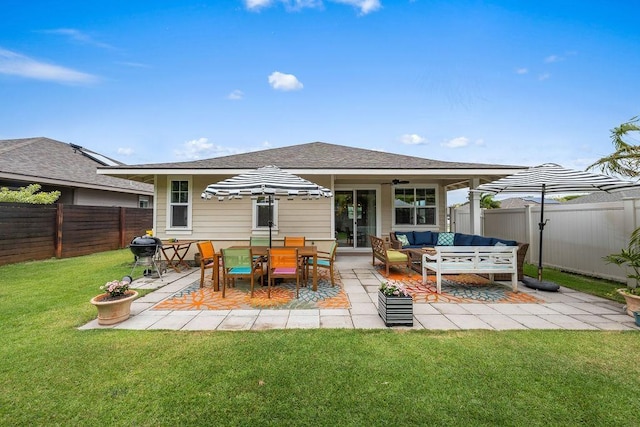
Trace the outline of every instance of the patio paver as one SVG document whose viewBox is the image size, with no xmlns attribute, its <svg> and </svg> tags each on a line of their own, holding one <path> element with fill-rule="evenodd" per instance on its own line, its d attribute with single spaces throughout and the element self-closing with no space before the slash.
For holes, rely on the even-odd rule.
<svg viewBox="0 0 640 427">
<path fill-rule="evenodd" d="M 79 328 L 83 330 L 101 328 L 142 330 L 149 329 L 165 329 L 191 331 L 214 330 L 227 331 L 248 330 L 330 328 L 387 329 L 377 312 L 377 288 L 386 278 L 372 268 L 370 255 L 360 256 L 345 255 L 337 258 L 336 267 L 339 272 L 343 288 L 352 306 L 348 309 L 304 309 L 284 310 L 272 309 L 212 310 L 152 310 L 153 306 L 193 283 L 199 276 L 199 269 L 194 268 L 181 274 L 172 271 L 165 274 L 162 279 L 144 278 L 134 282 L 134 288 L 154 290 L 145 296 L 137 299 L 132 305 L 132 316 L 127 320 L 114 326 L 100 326 L 95 319 Z M 419 329 L 442 330 L 480 329 L 501 330 L 534 329 L 601 330 L 640 330 L 635 324 L 633 318 L 625 314 L 621 304 L 561 287 L 560 291 L 549 293 L 530 289 L 523 286 L 519 290 L 529 293 L 544 302 L 538 303 L 414 303 L 414 327 L 394 326 L 399 330 Z"/>
</svg>

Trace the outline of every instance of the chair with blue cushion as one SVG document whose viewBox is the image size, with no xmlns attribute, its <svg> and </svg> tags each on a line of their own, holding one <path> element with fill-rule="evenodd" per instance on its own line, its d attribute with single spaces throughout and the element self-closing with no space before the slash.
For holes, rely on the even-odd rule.
<svg viewBox="0 0 640 427">
<path fill-rule="evenodd" d="M 262 262 L 258 261 L 254 261 L 254 257 L 250 248 L 228 248 L 222 250 L 223 283 L 222 288 L 222 297 L 225 298 L 225 290 L 229 280 L 239 278 L 250 278 L 251 297 L 254 297 L 254 284 L 256 276 L 259 276 L 261 285 L 262 285 L 264 273 L 263 269 Z"/>
<path fill-rule="evenodd" d="M 337 242 L 333 241 L 331 246 L 329 252 L 319 251 L 318 252 L 316 267 L 329 269 L 330 273 L 331 283 L 333 287 L 335 285 L 334 280 L 334 263 L 336 254 L 337 246 Z M 306 267 L 306 277 L 309 277 L 309 266 L 313 267 L 314 263 L 313 258 L 309 258 Z"/>
</svg>

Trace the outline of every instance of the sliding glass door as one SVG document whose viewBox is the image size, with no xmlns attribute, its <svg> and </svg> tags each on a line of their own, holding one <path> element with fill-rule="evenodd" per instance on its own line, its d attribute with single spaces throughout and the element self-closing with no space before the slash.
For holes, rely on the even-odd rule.
<svg viewBox="0 0 640 427">
<path fill-rule="evenodd" d="M 359 248 L 370 247 L 369 234 L 376 235 L 377 218 L 376 189 L 355 189 L 353 190 L 339 190 L 335 191 L 335 219 L 336 237 L 339 247 L 346 247 Z"/>
</svg>

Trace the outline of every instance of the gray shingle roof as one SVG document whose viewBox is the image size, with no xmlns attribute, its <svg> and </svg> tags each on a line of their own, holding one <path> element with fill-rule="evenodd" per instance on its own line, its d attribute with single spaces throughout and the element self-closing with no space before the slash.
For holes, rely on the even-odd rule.
<svg viewBox="0 0 640 427">
<path fill-rule="evenodd" d="M 8 174 L 21 176 L 26 180 L 37 183 L 42 179 L 56 180 L 62 185 L 68 185 L 74 187 L 97 186 L 110 191 L 120 191 L 146 193 L 153 194 L 153 186 L 129 180 L 96 174 L 97 167 L 104 166 L 98 161 L 93 159 L 87 155 L 106 157 L 90 150 L 44 137 L 0 140 L 0 177 Z M 112 159 L 106 158 L 116 164 L 122 165 L 122 163 Z"/>
<path fill-rule="evenodd" d="M 423 158 L 319 142 L 303 144 L 221 157 L 185 162 L 148 164 L 125 166 L 121 168 L 160 169 L 223 169 L 256 168 L 268 165 L 274 165 L 284 169 L 479 169 L 503 169 L 508 168 L 521 169 L 523 166 L 485 164 L 441 161 Z"/>
</svg>

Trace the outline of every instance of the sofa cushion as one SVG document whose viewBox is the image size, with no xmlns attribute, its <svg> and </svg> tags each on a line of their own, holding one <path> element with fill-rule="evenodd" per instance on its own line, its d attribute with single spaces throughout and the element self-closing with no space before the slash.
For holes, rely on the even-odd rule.
<svg viewBox="0 0 640 427">
<path fill-rule="evenodd" d="M 492 238 L 482 236 L 474 235 L 472 241 L 472 245 L 475 246 L 494 246 L 495 242 Z"/>
<path fill-rule="evenodd" d="M 517 246 L 518 244 L 516 241 L 503 239 L 497 238 L 490 238 L 492 239 L 492 243 L 491 245 L 495 246 L 498 242 L 502 243 L 507 246 Z"/>
<path fill-rule="evenodd" d="M 455 233 L 454 238 L 454 245 L 457 246 L 472 246 L 473 244 L 473 235 L 471 235 L 460 233 Z"/>
<path fill-rule="evenodd" d="M 454 244 L 454 233 L 445 232 L 441 232 L 438 236 L 437 245 L 440 246 L 453 246 Z"/>
<path fill-rule="evenodd" d="M 402 247 L 404 247 L 409 246 L 409 242 L 407 236 L 403 234 L 400 233 L 396 233 L 396 237 L 399 242 L 401 243 Z"/>
<path fill-rule="evenodd" d="M 415 245 L 428 246 L 433 246 L 437 241 L 437 236 L 435 240 L 432 231 L 415 231 L 414 234 Z"/>
</svg>

